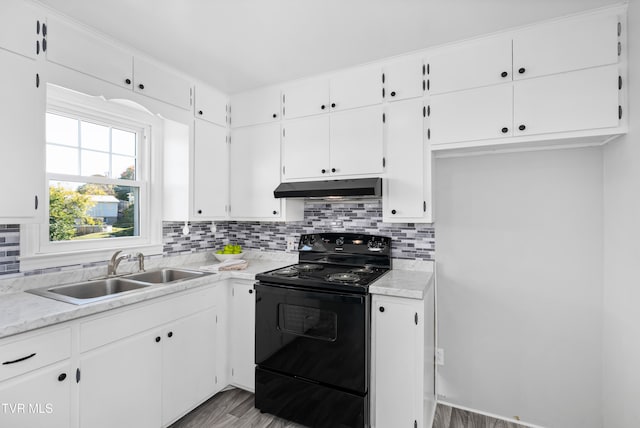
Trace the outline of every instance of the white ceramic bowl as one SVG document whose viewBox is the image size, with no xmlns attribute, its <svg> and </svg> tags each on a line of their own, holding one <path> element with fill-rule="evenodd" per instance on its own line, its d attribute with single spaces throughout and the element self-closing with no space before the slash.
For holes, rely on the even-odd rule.
<svg viewBox="0 0 640 428">
<path fill-rule="evenodd" d="M 242 252 L 243 253 L 235 254 L 220 254 L 214 253 L 214 255 L 220 262 L 230 259 L 239 259 L 243 257 L 244 253 Z"/>
</svg>

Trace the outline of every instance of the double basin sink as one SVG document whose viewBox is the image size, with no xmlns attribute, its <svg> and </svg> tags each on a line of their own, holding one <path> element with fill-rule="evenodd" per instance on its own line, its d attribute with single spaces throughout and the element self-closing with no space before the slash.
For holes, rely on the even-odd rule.
<svg viewBox="0 0 640 428">
<path fill-rule="evenodd" d="M 117 277 L 113 277 L 45 288 L 27 290 L 28 293 L 78 305 L 99 301 L 119 296 L 125 293 L 146 288 L 158 284 L 166 284 L 210 275 L 212 273 L 183 269 L 163 268 L 157 270 L 135 273 Z"/>
</svg>

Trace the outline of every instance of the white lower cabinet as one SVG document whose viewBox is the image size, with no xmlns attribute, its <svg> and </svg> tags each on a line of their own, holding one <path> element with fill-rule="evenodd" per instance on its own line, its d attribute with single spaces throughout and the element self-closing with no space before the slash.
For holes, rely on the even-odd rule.
<svg viewBox="0 0 640 428">
<path fill-rule="evenodd" d="M 412 427 L 430 428 L 435 408 L 434 369 L 434 316 L 433 285 L 423 299 L 415 299 L 373 295 L 372 301 L 372 426 L 379 428 Z"/>
<path fill-rule="evenodd" d="M 230 316 L 231 316 L 229 345 L 230 347 L 231 383 L 240 388 L 251 391 L 255 391 L 255 295 L 253 281 L 245 281 L 233 280 L 230 285 L 231 291 Z"/>
</svg>

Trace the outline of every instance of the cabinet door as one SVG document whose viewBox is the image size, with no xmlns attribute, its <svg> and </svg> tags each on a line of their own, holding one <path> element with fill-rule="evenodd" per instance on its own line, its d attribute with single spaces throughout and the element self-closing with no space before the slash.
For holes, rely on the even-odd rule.
<svg viewBox="0 0 640 428">
<path fill-rule="evenodd" d="M 191 83 L 186 79 L 156 64 L 150 62 L 141 58 L 136 57 L 134 60 L 134 91 L 142 94 L 184 109 L 189 109 L 191 105 L 193 89 Z"/>
<path fill-rule="evenodd" d="M 84 353 L 80 357 L 81 378 L 79 384 L 80 428 L 110 428 L 117 427 L 156 428 L 161 426 L 161 390 L 162 384 L 161 363 L 162 338 L 160 332 L 145 332 Z"/>
<path fill-rule="evenodd" d="M 424 196 L 425 174 L 430 173 L 429 169 L 430 165 L 425 165 L 423 101 L 420 99 L 394 103 L 388 106 L 386 116 L 386 165 L 387 171 L 385 192 L 383 192 L 383 216 L 385 222 L 392 221 L 406 222 L 407 218 L 419 218 L 425 215 L 426 202 Z"/>
<path fill-rule="evenodd" d="M 199 403 L 215 393 L 216 387 L 216 309 L 212 308 L 178 320 L 163 330 L 162 387 L 162 414 L 163 426 L 174 421 L 185 414 Z"/>
<path fill-rule="evenodd" d="M 0 4 L 0 48 L 6 49 L 15 53 L 23 55 L 35 59 L 38 52 L 42 52 L 42 24 L 45 22 L 39 18 L 34 8 L 29 3 L 22 0 L 3 0 Z"/>
<path fill-rule="evenodd" d="M 266 123 L 280 120 L 280 91 L 278 88 L 270 87 L 234 95 L 231 100 L 231 126 L 236 127 Z"/>
<path fill-rule="evenodd" d="M 329 111 L 329 82 L 325 79 L 314 80 L 290 86 L 284 89 L 282 94 L 283 108 L 283 118 L 290 119 L 313 115 L 323 113 Z"/>
<path fill-rule="evenodd" d="M 227 112 L 228 100 L 227 96 L 214 89 L 204 85 L 198 85 L 195 89 L 195 113 L 196 117 L 223 126 L 227 126 Z"/>
<path fill-rule="evenodd" d="M 428 85 L 428 92 L 432 95 L 495 84 L 511 80 L 512 63 L 511 57 L 512 42 L 510 36 L 499 36 L 460 44 L 456 46 L 443 48 L 426 59 Z"/>
<path fill-rule="evenodd" d="M 499 138 L 512 135 L 512 96 L 513 90 L 511 84 L 505 84 L 438 95 L 431 97 L 430 102 L 430 138 L 432 146 L 449 143 Z"/>
<path fill-rule="evenodd" d="M 236 281 L 232 284 L 231 315 L 231 381 L 234 385 L 253 392 L 255 389 L 255 295 L 252 282 L 242 282 Z"/>
<path fill-rule="evenodd" d="M 612 64 L 618 62 L 617 45 L 617 26 L 618 20 L 616 16 L 594 16 L 533 26 L 529 29 L 517 32 L 513 39 L 513 59 L 514 79 L 527 78 L 563 72 L 601 65 Z"/>
<path fill-rule="evenodd" d="M 332 110 L 342 110 L 371 105 L 382 102 L 382 73 L 380 68 L 376 67 L 367 67 L 346 71 L 334 76 L 330 80 L 330 98 Z"/>
<path fill-rule="evenodd" d="M 133 83 L 133 58 L 130 53 L 97 36 L 81 30 L 52 17 L 48 17 L 47 56 L 48 61 L 56 63 L 123 87 L 131 88 Z"/>
<path fill-rule="evenodd" d="M 203 219 L 214 219 L 225 218 L 228 198 L 229 164 L 227 138 L 227 129 L 201 120 L 195 120 L 193 163 L 194 167 L 193 186 L 193 206 L 194 218 Z"/>
<path fill-rule="evenodd" d="M 71 385 L 75 380 L 75 370 L 72 371 L 71 364 L 66 361 L 55 365 L 40 369 L 4 382 L 0 383 L 0 402 L 2 406 L 0 413 L 0 426 L 14 428 L 53 427 L 67 428 L 71 426 L 70 408 L 71 404 Z"/>
<path fill-rule="evenodd" d="M 375 400 L 374 407 L 374 425 L 378 428 L 386 428 L 423 426 L 422 401 L 423 397 L 422 382 L 423 371 L 422 362 L 424 338 L 423 322 L 420 310 L 421 301 L 395 298 L 380 299 L 374 296 L 373 303 L 373 328 L 372 326 L 375 380 L 374 391 Z"/>
<path fill-rule="evenodd" d="M 280 127 L 278 123 L 236 129 L 232 132 L 230 148 L 230 213 L 233 218 L 280 218 L 280 200 L 275 198 L 273 192 L 280 182 Z"/>
<path fill-rule="evenodd" d="M 423 95 L 423 61 L 419 58 L 410 58 L 408 59 L 399 60 L 383 66 L 384 78 L 384 96 L 387 101 L 394 101 L 417 97 Z"/>
<path fill-rule="evenodd" d="M 5 161 L 0 169 L 0 180 L 3 184 L 0 191 L 0 218 L 7 222 L 23 223 L 37 221 L 45 203 L 44 191 L 46 187 L 45 180 L 45 138 L 44 134 L 45 116 L 45 79 L 36 69 L 36 61 L 0 49 L 0 62 L 2 66 L 0 82 L 0 126 L 2 133 L 0 148 L 5 155 Z"/>
<path fill-rule="evenodd" d="M 283 165 L 283 179 L 290 180 L 317 177 L 329 174 L 330 165 L 329 156 L 329 132 L 330 126 L 329 116 L 323 116 L 306 118 L 286 122 L 283 126 L 282 155 Z"/>
<path fill-rule="evenodd" d="M 617 66 L 612 65 L 517 82 L 514 86 L 514 136 L 592 129 L 616 127 L 619 123 L 618 112 Z"/>
<path fill-rule="evenodd" d="M 381 173 L 383 169 L 383 113 L 381 105 L 336 113 L 331 116 L 330 131 L 330 150 L 331 170 L 333 175 L 348 175 Z"/>
</svg>

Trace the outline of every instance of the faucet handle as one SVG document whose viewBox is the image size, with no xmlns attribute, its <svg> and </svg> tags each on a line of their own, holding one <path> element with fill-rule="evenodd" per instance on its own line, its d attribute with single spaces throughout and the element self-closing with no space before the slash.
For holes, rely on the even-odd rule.
<svg viewBox="0 0 640 428">
<path fill-rule="evenodd" d="M 140 252 L 136 254 L 136 256 L 138 260 L 139 270 L 140 271 L 142 272 L 145 271 L 144 260 L 144 254 Z"/>
</svg>

